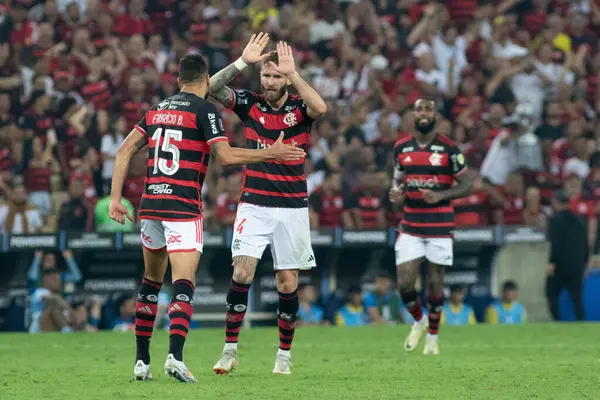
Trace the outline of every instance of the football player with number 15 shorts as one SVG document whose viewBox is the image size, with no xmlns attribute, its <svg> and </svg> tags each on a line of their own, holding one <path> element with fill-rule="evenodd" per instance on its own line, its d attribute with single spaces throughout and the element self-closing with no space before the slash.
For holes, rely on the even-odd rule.
<svg viewBox="0 0 600 400">
<path fill-rule="evenodd" d="M 463 154 L 452 140 L 435 132 L 436 118 L 436 103 L 428 98 L 419 98 L 414 105 L 414 116 L 415 134 L 401 139 L 394 146 L 394 159 L 396 167 L 394 173 L 394 184 L 390 192 L 390 200 L 394 203 L 404 203 L 404 218 L 401 224 L 401 232 L 395 245 L 396 261 L 399 287 L 402 300 L 415 321 L 404 345 L 405 351 L 414 351 L 423 335 L 427 332 L 424 350 L 424 354 L 437 355 L 439 351 L 437 338 L 444 298 L 444 268 L 453 265 L 453 243 L 454 215 L 450 200 L 468 195 L 471 191 L 472 181 L 471 175 L 467 168 Z M 423 257 L 428 261 L 428 268 L 426 289 L 428 306 L 428 317 L 424 317 L 420 301 L 415 286 Z"/>
<path fill-rule="evenodd" d="M 152 107 L 130 133 L 121 146 L 116 156 L 112 184 L 109 217 L 123 224 L 124 218 L 133 219 L 121 202 L 122 190 L 131 157 L 143 147 L 148 146 L 148 157 L 146 185 L 139 212 L 145 269 L 145 273 L 136 303 L 135 326 L 137 349 L 134 380 L 151 380 L 149 346 L 157 311 L 158 296 L 169 260 L 172 268 L 173 293 L 168 310 L 170 320 L 170 334 L 169 353 L 164 367 L 165 373 L 183 382 L 196 383 L 195 379 L 183 362 L 183 348 L 191 320 L 196 271 L 203 248 L 201 191 L 211 154 L 224 164 L 243 164 L 273 160 L 280 162 L 296 162 L 306 156 L 302 149 L 283 144 L 283 134 L 269 149 L 255 150 L 231 148 L 224 134 L 221 117 L 215 106 L 205 100 L 209 83 L 207 62 L 199 55 L 186 55 L 180 60 L 178 81 L 180 92 Z"/>
<path fill-rule="evenodd" d="M 234 270 L 226 301 L 226 321 L 225 344 L 222 355 L 213 369 L 218 375 L 233 372 L 237 366 L 237 346 L 240 329 L 246 312 L 249 289 L 254 278 L 256 266 L 268 244 L 272 253 L 279 297 L 277 316 L 280 340 L 273 374 L 290 374 L 291 349 L 298 309 L 297 287 L 299 270 L 307 270 L 316 266 L 310 238 L 307 185 L 304 170 L 304 160 L 289 162 L 264 161 L 247 165 L 241 197 L 234 224 L 232 247 Z M 244 134 L 248 149 L 259 149 L 271 146 L 280 131 L 284 131 L 284 142 L 307 149 L 312 123 L 326 112 L 326 104 L 316 91 L 307 84 L 296 71 L 291 46 L 280 41 L 277 46 L 277 51 L 261 56 L 259 52 L 251 59 L 243 57 L 212 76 L 209 97 L 233 110 L 244 123 Z M 225 86 L 252 62 L 260 62 L 261 94 L 243 90 L 233 90 Z M 246 50 L 254 47 L 253 42 L 266 36 L 262 33 L 252 37 Z M 288 94 L 288 85 L 294 86 L 300 96 Z"/>
</svg>

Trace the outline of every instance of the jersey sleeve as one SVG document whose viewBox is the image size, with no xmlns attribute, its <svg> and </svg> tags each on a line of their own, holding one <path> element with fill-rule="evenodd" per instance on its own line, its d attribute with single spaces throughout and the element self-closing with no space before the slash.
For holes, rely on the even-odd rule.
<svg viewBox="0 0 600 400">
<path fill-rule="evenodd" d="M 222 118 L 215 105 L 211 103 L 206 103 L 197 115 L 197 127 L 201 130 L 208 145 L 211 145 L 217 142 L 224 141 L 228 141 L 224 131 Z"/>
<path fill-rule="evenodd" d="M 307 105 L 302 98 L 298 98 L 297 101 L 297 105 L 302 115 L 305 120 L 313 121 L 313 120 L 308 114 L 308 107 Z"/>
<path fill-rule="evenodd" d="M 258 95 L 253 92 L 245 90 L 234 90 L 233 93 L 232 109 L 236 114 L 242 121 L 246 121 L 249 117 L 249 113 L 252 107 L 258 100 Z"/>
<path fill-rule="evenodd" d="M 458 177 L 464 173 L 468 170 L 465 158 L 463 154 L 457 145 L 453 145 L 450 149 L 450 163 L 452 170 L 453 176 Z"/>
<path fill-rule="evenodd" d="M 147 126 L 146 117 L 147 113 L 144 113 L 144 115 L 140 121 L 134 126 L 135 131 L 136 130 L 145 136 L 147 136 Z"/>
</svg>

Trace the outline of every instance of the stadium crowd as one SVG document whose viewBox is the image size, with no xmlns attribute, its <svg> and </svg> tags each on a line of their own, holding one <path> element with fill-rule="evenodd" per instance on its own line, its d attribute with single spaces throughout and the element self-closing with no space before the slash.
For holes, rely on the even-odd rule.
<svg viewBox="0 0 600 400">
<path fill-rule="evenodd" d="M 434 98 L 439 106 L 436 131 L 457 141 L 476 176 L 473 195 L 455 201 L 457 225 L 515 224 L 544 227 L 551 210 L 552 192 L 562 187 L 569 197 L 572 210 L 588 219 L 588 246 L 595 251 L 600 184 L 600 140 L 598 81 L 600 73 L 600 1 L 594 0 L 276 0 L 5 0 L 0 19 L 0 230 L 12 233 L 52 232 L 59 230 L 133 231 L 133 224 L 117 225 L 108 219 L 109 185 L 116 151 L 124 137 L 152 104 L 177 92 L 177 59 L 192 51 L 206 56 L 213 74 L 239 57 L 252 32 L 265 31 L 275 40 L 286 40 L 292 45 L 301 73 L 328 102 L 328 114 L 314 126 L 306 164 L 312 227 L 383 228 L 397 226 L 403 211 L 388 201 L 394 142 L 413 129 L 412 102 L 421 95 Z M 242 170 L 212 166 L 203 191 L 205 229 L 231 226 L 243 177 Z M 144 190 L 147 153 L 141 150 L 132 163 L 123 193 L 135 211 Z M 221 109 L 231 145 L 245 147 L 242 125 L 230 110 Z M 246 69 L 233 84 L 260 91 L 258 70 Z"/>
</svg>

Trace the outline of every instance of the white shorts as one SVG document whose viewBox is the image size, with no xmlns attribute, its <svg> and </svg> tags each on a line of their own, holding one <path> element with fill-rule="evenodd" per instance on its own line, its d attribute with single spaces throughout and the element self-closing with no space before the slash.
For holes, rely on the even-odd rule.
<svg viewBox="0 0 600 400">
<path fill-rule="evenodd" d="M 425 257 L 429 262 L 440 265 L 447 266 L 452 266 L 453 262 L 453 238 L 424 238 L 404 233 L 400 233 L 395 244 L 394 250 L 395 250 L 396 265 Z"/>
<path fill-rule="evenodd" d="M 267 245 L 270 245 L 275 270 L 297 269 L 304 270 L 314 268 L 316 264 L 311 242 L 308 208 L 277 208 L 263 207 L 242 202 L 238 207 L 233 233 L 232 244 L 232 256 L 248 256 L 260 259 Z"/>
<path fill-rule="evenodd" d="M 203 250 L 203 243 L 202 218 L 196 220 L 176 222 L 172 221 L 165 221 L 146 219 L 141 219 L 141 240 L 143 247 L 152 252 L 160 251 L 166 247 L 168 252 L 188 252 L 197 251 L 201 253 Z"/>
</svg>

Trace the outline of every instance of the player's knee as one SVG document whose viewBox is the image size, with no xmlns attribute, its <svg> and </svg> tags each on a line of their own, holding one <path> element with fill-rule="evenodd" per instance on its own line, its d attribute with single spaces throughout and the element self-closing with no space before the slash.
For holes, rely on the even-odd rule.
<svg viewBox="0 0 600 400">
<path fill-rule="evenodd" d="M 278 271 L 276 275 L 277 290 L 281 293 L 293 293 L 297 289 L 298 285 L 298 271 L 293 270 L 291 271 Z"/>
<path fill-rule="evenodd" d="M 233 280 L 241 284 L 251 284 L 253 280 L 255 271 L 253 266 L 247 263 L 242 262 L 234 266 Z"/>
<path fill-rule="evenodd" d="M 398 267 L 398 278 L 397 276 L 399 291 L 408 291 L 413 290 L 415 285 L 416 279 L 416 275 L 410 266 L 404 266 Z"/>
</svg>

